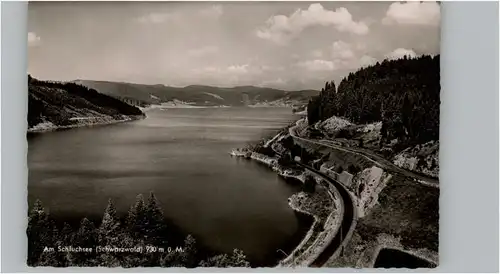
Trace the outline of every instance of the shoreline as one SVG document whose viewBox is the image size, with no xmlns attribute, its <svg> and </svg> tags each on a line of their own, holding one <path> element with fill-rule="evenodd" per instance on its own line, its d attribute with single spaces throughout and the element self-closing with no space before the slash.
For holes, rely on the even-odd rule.
<svg viewBox="0 0 500 274">
<path fill-rule="evenodd" d="M 334 188 L 333 190 L 327 185 L 322 185 L 332 200 L 332 210 L 326 219 L 321 227 L 323 230 L 315 235 L 317 225 L 322 225 L 319 217 L 302 209 L 298 206 L 293 204 L 294 200 L 290 200 L 289 204 L 291 208 L 297 211 L 305 213 L 313 216 L 315 221 L 301 243 L 295 248 L 288 257 L 279 262 L 278 266 L 283 267 L 297 266 L 304 267 L 309 267 L 320 255 L 327 247 L 324 243 L 329 243 L 334 236 L 338 233 L 340 226 L 344 210 L 339 199 L 335 198 L 340 196 Z M 304 247 L 304 245 L 314 236 L 315 236 L 312 243 L 300 254 L 296 258 L 294 254 Z M 294 194 L 294 197 L 301 194 Z"/>
<path fill-rule="evenodd" d="M 143 111 L 148 111 L 156 109 L 196 109 L 219 108 L 281 108 L 294 110 L 292 106 L 284 105 L 264 105 L 266 104 L 258 105 L 236 105 L 238 106 L 230 105 L 206 105 L 184 104 L 179 103 L 177 104 L 172 104 L 165 103 L 161 104 L 154 104 L 148 105 L 144 107 L 137 107 Z M 304 115 L 304 113 L 300 113 L 296 112 L 295 114 L 300 115 Z"/>
<path fill-rule="evenodd" d="M 344 209 L 342 207 L 340 200 L 335 197 L 340 197 L 336 189 L 332 190 L 329 186 L 322 183 L 322 179 L 314 174 L 311 174 L 317 182 L 319 187 L 324 188 L 328 195 L 332 201 L 332 206 L 331 211 L 322 224 L 320 217 L 297 204 L 300 197 L 305 192 L 299 191 L 288 198 L 288 204 L 293 211 L 313 217 L 313 221 L 307 232 L 297 246 L 283 259 L 279 260 L 275 267 L 293 267 L 297 266 L 308 267 L 321 253 L 326 247 L 324 240 L 333 238 L 338 231 L 342 218 Z M 231 156 L 240 157 L 250 160 L 254 160 L 269 167 L 284 179 L 291 178 L 298 180 L 304 184 L 306 170 L 298 175 L 293 174 L 289 174 L 289 171 L 278 164 L 277 159 L 256 152 L 237 149 L 230 152 Z M 321 222 L 323 230 L 319 232 L 316 231 Z M 308 246 L 304 246 L 312 239 L 312 242 Z"/>
<path fill-rule="evenodd" d="M 147 118 L 147 116 L 145 113 L 142 115 L 133 115 L 127 116 L 123 115 L 124 118 L 119 120 L 113 119 L 106 120 L 106 118 L 102 117 L 91 117 L 97 120 L 101 119 L 101 121 L 86 123 L 77 123 L 72 125 L 62 126 L 57 126 L 50 122 L 40 123 L 33 127 L 27 129 L 27 134 L 36 133 L 41 133 L 50 132 L 69 129 L 87 127 L 102 126 L 120 123 L 129 122 L 133 121 L 140 120 Z M 76 120 L 81 120 L 79 119 L 73 119 Z"/>
</svg>

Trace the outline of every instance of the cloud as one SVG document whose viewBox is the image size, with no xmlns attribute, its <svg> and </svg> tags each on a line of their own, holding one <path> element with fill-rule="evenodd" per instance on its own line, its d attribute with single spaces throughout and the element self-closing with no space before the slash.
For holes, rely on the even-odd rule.
<svg viewBox="0 0 500 274">
<path fill-rule="evenodd" d="M 332 55 L 333 61 L 336 67 L 340 69 L 355 69 L 368 66 L 376 63 L 378 61 L 373 57 L 365 54 L 361 55 L 365 49 L 364 45 L 359 43 L 355 44 L 348 43 L 339 40 L 333 43 L 332 48 Z"/>
<path fill-rule="evenodd" d="M 188 83 L 193 83 L 192 78 L 197 79 L 196 82 L 210 85 L 227 86 L 243 85 L 252 84 L 256 85 L 262 80 L 255 82 L 256 78 L 255 77 L 262 74 L 261 68 L 257 66 L 253 66 L 249 64 L 234 64 L 227 66 L 211 66 L 191 69 L 187 76 Z"/>
<path fill-rule="evenodd" d="M 259 74 L 261 71 L 261 69 L 256 67 L 252 67 L 248 64 L 239 64 L 237 65 L 232 65 L 225 67 L 217 67 L 211 66 L 203 68 L 197 68 L 192 70 L 193 74 L 208 76 L 218 76 L 216 77 L 231 75 L 238 75 L 255 74 Z"/>
<path fill-rule="evenodd" d="M 169 20 L 175 20 L 179 18 L 179 15 L 176 13 L 165 12 L 161 13 L 157 12 L 153 12 L 136 18 L 136 21 L 143 24 L 156 24 L 163 23 Z"/>
<path fill-rule="evenodd" d="M 382 23 L 388 25 L 392 24 L 413 25 L 427 25 L 438 26 L 440 23 L 440 7 L 438 3 L 434 2 L 415 2 L 411 2 L 401 3 L 394 3 L 390 5 L 386 13 L 386 16 L 382 19 Z"/>
<path fill-rule="evenodd" d="M 321 71 L 332 71 L 336 69 L 334 62 L 327 60 L 316 59 L 314 60 L 310 60 L 297 63 L 297 66 L 301 67 L 309 71 L 316 71 L 314 72 Z"/>
<path fill-rule="evenodd" d="M 276 78 L 278 79 L 266 80 L 264 81 L 257 86 L 264 87 L 280 87 L 287 84 L 289 82 L 286 80 L 281 79 L 283 78 Z"/>
<path fill-rule="evenodd" d="M 249 65 L 247 64 L 243 64 L 245 65 L 233 65 L 228 67 L 227 70 L 227 71 L 231 73 L 244 74 L 248 73 Z"/>
<path fill-rule="evenodd" d="M 189 56 L 195 57 L 199 57 L 204 56 L 210 54 L 217 53 L 219 49 L 215 46 L 204 46 L 204 47 L 192 49 L 187 52 Z"/>
<path fill-rule="evenodd" d="M 355 46 L 356 50 L 361 51 L 365 51 L 367 49 L 367 45 L 363 42 L 357 42 Z"/>
<path fill-rule="evenodd" d="M 327 49 L 322 50 L 318 49 L 311 52 L 308 54 L 314 58 L 310 60 L 300 61 L 295 63 L 295 67 L 298 67 L 310 72 L 352 70 L 375 64 L 378 60 L 364 52 L 365 46 L 355 42 L 349 43 L 341 40 L 337 40 Z M 330 55 L 322 54 L 325 52 L 330 52 Z"/>
<path fill-rule="evenodd" d="M 377 59 L 371 56 L 367 55 L 363 55 L 359 60 L 359 67 L 366 67 L 372 65 L 374 65 L 377 61 Z"/>
<path fill-rule="evenodd" d="M 332 57 L 334 58 L 347 59 L 351 59 L 355 57 L 355 55 L 350 44 L 343 41 L 337 41 L 333 43 L 332 48 Z"/>
<path fill-rule="evenodd" d="M 323 57 L 323 53 L 322 50 L 315 50 L 311 52 L 312 57 L 316 58 L 320 58 Z"/>
<path fill-rule="evenodd" d="M 416 57 L 417 55 L 413 50 L 409 49 L 401 48 L 399 48 L 387 54 L 386 55 L 385 57 L 392 60 L 397 59 L 403 58 L 405 56 L 412 57 Z"/>
<path fill-rule="evenodd" d="M 282 66 L 274 66 L 262 65 L 261 67 L 260 65 L 260 70 L 265 71 L 272 72 L 270 71 L 275 72 L 283 71 L 286 69 Z"/>
<path fill-rule="evenodd" d="M 197 16 L 209 17 L 216 18 L 220 17 L 223 13 L 223 9 L 221 5 L 213 5 L 208 8 L 200 9 L 193 14 L 188 14 L 184 12 L 179 11 L 175 12 L 151 12 L 136 18 L 135 20 L 140 23 L 145 24 L 158 24 L 163 23 L 168 21 L 184 19 L 196 19 Z"/>
<path fill-rule="evenodd" d="M 28 46 L 35 46 L 39 45 L 41 41 L 41 37 L 39 36 L 34 32 L 28 32 L 27 36 Z"/>
<path fill-rule="evenodd" d="M 223 9 L 221 5 L 214 5 L 209 8 L 200 10 L 199 13 L 204 16 L 215 17 L 220 17 L 223 13 Z"/>
<path fill-rule="evenodd" d="M 210 66 L 210 67 L 201 68 L 201 69 L 196 68 L 192 70 L 195 73 L 201 74 L 212 73 L 218 73 L 222 70 L 219 68 Z"/>
<path fill-rule="evenodd" d="M 327 10 L 319 3 L 311 4 L 307 10 L 297 9 L 295 12 L 288 16 L 280 15 L 273 16 L 267 20 L 265 26 L 257 29 L 256 34 L 258 38 L 269 40 L 279 44 L 287 43 L 287 42 L 300 34 L 304 30 L 307 28 L 316 26 L 333 27 L 341 32 L 347 32 L 362 35 L 367 34 L 369 29 L 366 23 L 362 22 L 357 22 L 352 19 L 352 16 L 347 9 L 342 7 L 335 10 Z"/>
</svg>

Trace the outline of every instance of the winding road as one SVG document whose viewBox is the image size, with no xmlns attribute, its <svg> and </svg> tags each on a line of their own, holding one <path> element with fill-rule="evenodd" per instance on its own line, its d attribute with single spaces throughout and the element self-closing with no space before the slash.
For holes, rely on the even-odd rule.
<svg viewBox="0 0 500 274">
<path fill-rule="evenodd" d="M 343 184 L 312 167 L 296 161 L 297 164 L 316 174 L 335 187 L 341 196 L 344 208 L 344 212 L 338 232 L 333 239 L 319 255 L 310 265 L 310 267 L 321 267 L 336 253 L 339 248 L 343 248 L 344 243 L 348 241 L 349 233 L 356 227 L 356 211 L 355 213 L 356 204 L 349 192 Z M 304 138 L 297 136 L 293 126 L 289 130 L 290 136 L 296 141 L 301 141 L 319 145 L 359 155 L 372 162 L 379 167 L 391 172 L 399 174 L 413 179 L 422 184 L 432 187 L 439 188 L 439 181 L 434 178 L 403 169 L 397 166 L 390 161 L 379 156 L 370 151 L 358 148 L 345 147 L 334 144 L 330 141 L 326 140 L 313 140 Z M 273 138 L 274 139 L 270 141 L 265 145 L 270 145 L 277 138 Z M 280 156 L 281 154 L 275 151 Z"/>
<path fill-rule="evenodd" d="M 319 255 L 309 266 L 312 267 L 320 267 L 324 265 L 328 260 L 342 245 L 345 241 L 350 231 L 353 230 L 356 224 L 355 221 L 355 210 L 356 205 L 350 194 L 345 187 L 339 182 L 333 179 L 319 171 L 309 166 L 299 162 L 294 162 L 298 165 L 303 167 L 316 174 L 322 178 L 327 182 L 333 185 L 337 190 L 341 197 L 342 205 L 344 209 L 341 223 L 338 232 L 335 236 L 326 247 Z M 282 156 L 279 152 L 275 151 L 277 155 Z"/>
<path fill-rule="evenodd" d="M 343 248 L 343 244 L 348 240 L 349 232 L 355 229 L 356 223 L 356 217 L 355 212 L 356 204 L 351 195 L 343 184 L 339 182 L 319 171 L 307 165 L 297 162 L 295 162 L 299 165 L 318 175 L 336 188 L 341 196 L 344 209 L 344 213 L 339 231 L 334 238 L 317 258 L 311 263 L 310 267 L 322 267 L 328 260 L 339 248 Z M 420 183 L 432 187 L 439 188 L 439 181 L 434 178 L 403 169 L 397 166 L 390 161 L 364 149 L 345 147 L 334 144 L 327 140 L 312 140 L 300 137 L 295 134 L 294 127 L 290 127 L 289 133 L 293 140 L 307 142 L 359 155 L 374 163 L 374 164 L 391 172 L 399 174 L 416 180 Z"/>
<path fill-rule="evenodd" d="M 312 262 L 311 267 L 319 267 L 323 266 L 334 253 L 341 247 L 345 240 L 350 230 L 354 229 L 355 223 L 355 218 L 354 209 L 355 205 L 350 194 L 342 184 L 336 181 L 315 169 L 301 163 L 297 163 L 297 164 L 313 172 L 321 177 L 336 188 L 341 196 L 344 209 L 344 213 L 342 217 L 342 221 L 339 228 L 338 232 L 333 239 L 318 257 Z"/>
<path fill-rule="evenodd" d="M 332 145 L 332 141 L 322 140 L 313 140 L 304 138 L 297 136 L 293 126 L 289 130 L 290 135 L 293 139 L 311 143 L 343 151 L 348 152 L 359 155 L 363 157 L 372 162 L 379 167 L 391 172 L 399 174 L 410 178 L 415 179 L 419 182 L 428 186 L 439 188 L 439 183 L 438 179 L 433 178 L 404 169 L 397 166 L 390 161 L 364 149 L 357 148 L 345 147 L 333 144 Z"/>
</svg>

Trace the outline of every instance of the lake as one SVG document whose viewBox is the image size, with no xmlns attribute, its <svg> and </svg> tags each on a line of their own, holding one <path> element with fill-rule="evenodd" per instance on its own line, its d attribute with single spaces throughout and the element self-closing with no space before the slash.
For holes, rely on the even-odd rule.
<svg viewBox="0 0 500 274">
<path fill-rule="evenodd" d="M 253 263 L 260 265 L 272 265 L 280 255 L 277 251 L 278 247 L 288 251 L 304 237 L 309 224 L 303 221 L 288 205 L 288 198 L 300 188 L 286 182 L 270 169 L 256 162 L 229 156 L 230 150 L 275 134 L 278 130 L 299 118 L 288 108 L 182 108 L 147 110 L 147 119 L 118 124 L 35 134 L 28 137 L 29 152 L 28 157 L 29 176 L 28 199 L 30 206 L 38 198 L 55 218 L 80 219 L 86 216 L 97 221 L 101 217 L 109 198 L 113 200 L 119 213 L 125 214 L 140 192 L 147 198 L 150 191 L 154 191 L 166 217 L 184 232 L 192 234 L 201 243 L 218 252 L 230 252 L 235 248 L 241 248 Z"/>
</svg>

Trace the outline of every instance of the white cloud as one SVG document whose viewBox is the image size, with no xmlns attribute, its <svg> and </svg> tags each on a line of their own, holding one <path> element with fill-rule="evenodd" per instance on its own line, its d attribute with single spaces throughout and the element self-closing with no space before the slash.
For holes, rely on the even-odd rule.
<svg viewBox="0 0 500 274">
<path fill-rule="evenodd" d="M 270 71 L 274 72 L 283 71 L 286 69 L 282 66 L 274 66 L 262 65 L 261 67 L 260 65 L 260 70 L 265 71 Z"/>
<path fill-rule="evenodd" d="M 382 24 L 396 24 L 419 25 L 431 25 L 435 26 L 439 25 L 440 21 L 440 7 L 438 3 L 434 2 L 422 2 L 410 1 L 412 2 L 400 3 L 397 2 L 390 5 L 386 13 L 386 15 L 382 20 Z"/>
<path fill-rule="evenodd" d="M 336 69 L 334 62 L 327 60 L 316 59 L 314 60 L 310 60 L 297 63 L 297 66 L 301 67 L 309 71 L 331 71 Z"/>
<path fill-rule="evenodd" d="M 189 84 L 194 81 L 188 79 L 196 78 L 200 81 L 200 83 L 211 85 L 234 86 L 234 85 L 259 84 L 254 81 L 256 76 L 262 73 L 261 67 L 253 66 L 249 64 L 235 64 L 227 66 L 210 66 L 192 69 L 187 73 L 188 77 L 187 79 Z"/>
<path fill-rule="evenodd" d="M 27 38 L 28 44 L 28 46 L 36 46 L 40 44 L 41 40 L 40 36 L 36 36 L 38 35 L 34 32 L 28 32 Z"/>
<path fill-rule="evenodd" d="M 281 78 L 276 78 L 278 79 L 267 80 L 263 81 L 260 85 L 257 86 L 264 87 L 279 87 L 284 85 L 288 83 L 288 81 L 284 80 Z"/>
<path fill-rule="evenodd" d="M 210 54 L 217 53 L 219 49 L 215 46 L 204 46 L 204 47 L 188 50 L 188 55 L 190 56 L 197 57 L 204 56 Z"/>
<path fill-rule="evenodd" d="M 209 8 L 200 10 L 199 13 L 202 15 L 212 17 L 220 17 L 223 13 L 223 9 L 221 5 L 214 5 Z"/>
<path fill-rule="evenodd" d="M 410 49 L 401 48 L 399 48 L 387 54 L 386 55 L 385 57 L 392 60 L 397 59 L 403 58 L 405 56 L 412 57 L 416 57 L 416 53 L 412 50 Z"/>
<path fill-rule="evenodd" d="M 371 56 L 364 54 L 365 46 L 359 43 L 355 44 L 348 43 L 339 40 L 333 43 L 332 48 L 332 57 L 336 68 L 341 69 L 355 69 L 368 66 L 376 63 L 378 61 Z"/>
<path fill-rule="evenodd" d="M 365 51 L 367 49 L 367 45 L 363 42 L 359 42 L 355 44 L 357 45 L 355 46 L 357 50 L 361 51 Z"/>
<path fill-rule="evenodd" d="M 360 35 L 368 34 L 369 29 L 366 23 L 362 22 L 357 22 L 353 20 L 352 16 L 347 9 L 342 7 L 335 10 L 327 10 L 319 3 L 311 4 L 307 10 L 298 9 L 295 12 L 288 16 L 282 15 L 277 15 L 270 18 L 266 21 L 266 26 L 257 30 L 256 35 L 260 38 L 282 44 L 287 42 L 301 33 L 304 29 L 315 26 L 333 27 L 341 32 L 348 32 Z"/>
<path fill-rule="evenodd" d="M 249 71 L 249 65 L 247 64 L 243 64 L 245 65 L 232 65 L 227 68 L 227 71 L 232 73 L 243 74 L 248 73 Z"/>
<path fill-rule="evenodd" d="M 332 48 L 332 57 L 334 58 L 347 59 L 351 59 L 355 57 L 355 55 L 352 49 L 350 44 L 343 41 L 337 41 L 333 43 Z"/>
<path fill-rule="evenodd" d="M 191 69 L 191 72 L 192 74 L 201 75 L 211 74 L 218 73 L 222 70 L 221 69 L 217 67 L 209 66 L 210 67 L 198 68 Z"/>
<path fill-rule="evenodd" d="M 366 67 L 372 65 L 374 65 L 377 61 L 377 59 L 368 55 L 363 55 L 359 60 L 359 67 Z"/>
<path fill-rule="evenodd" d="M 315 50 L 311 52 L 311 55 L 315 58 L 319 58 L 323 57 L 323 53 L 322 50 Z"/>
<path fill-rule="evenodd" d="M 221 5 L 212 5 L 211 7 L 197 10 L 197 14 L 189 14 L 185 12 L 178 11 L 174 12 L 152 12 L 141 16 L 135 19 L 138 22 L 144 24 L 158 24 L 174 20 L 191 20 L 196 19 L 197 16 L 210 17 L 216 18 L 220 17 L 223 13 L 223 9 Z"/>
<path fill-rule="evenodd" d="M 157 24 L 165 22 L 168 20 L 174 20 L 179 19 L 179 15 L 177 13 L 163 12 L 165 13 L 154 12 L 139 17 L 135 19 L 140 23 L 145 24 L 151 23 L 152 24 Z"/>
<path fill-rule="evenodd" d="M 201 68 L 192 69 L 192 73 L 199 75 L 212 76 L 217 76 L 238 75 L 255 74 L 259 74 L 261 71 L 261 69 L 256 67 L 252 67 L 248 64 L 244 64 L 240 65 L 232 65 L 225 67 L 216 67 L 212 66 Z"/>
</svg>

